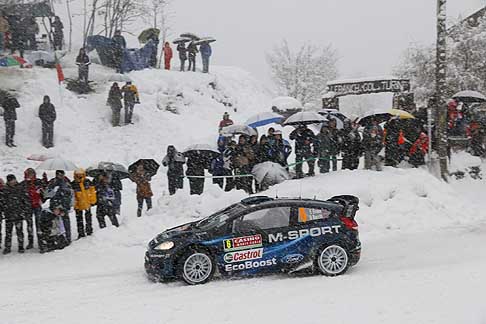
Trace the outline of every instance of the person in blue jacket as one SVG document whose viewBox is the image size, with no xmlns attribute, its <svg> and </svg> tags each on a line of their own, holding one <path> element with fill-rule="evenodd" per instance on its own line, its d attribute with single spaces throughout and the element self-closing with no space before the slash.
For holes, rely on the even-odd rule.
<svg viewBox="0 0 486 324">
<path fill-rule="evenodd" d="M 209 71 L 209 61 L 210 57 L 212 54 L 212 49 L 209 43 L 203 43 L 200 45 L 200 49 L 199 49 L 201 54 L 203 67 L 203 73 L 208 73 Z"/>
</svg>

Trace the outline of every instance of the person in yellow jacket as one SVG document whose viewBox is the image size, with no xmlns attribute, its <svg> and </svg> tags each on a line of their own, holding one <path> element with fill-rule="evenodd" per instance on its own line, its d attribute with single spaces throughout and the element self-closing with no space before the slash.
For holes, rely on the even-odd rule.
<svg viewBox="0 0 486 324">
<path fill-rule="evenodd" d="M 135 104 L 139 104 L 140 100 L 138 90 L 136 86 L 130 81 L 129 81 L 122 87 L 121 91 L 123 94 L 124 103 L 125 111 L 125 124 L 132 124 L 133 109 L 134 109 Z"/>
<path fill-rule="evenodd" d="M 74 172 L 74 179 L 71 184 L 74 192 L 74 197 L 75 201 L 74 206 L 76 216 L 78 235 L 79 235 L 78 239 L 92 234 L 93 230 L 92 225 L 92 221 L 91 206 L 95 205 L 97 200 L 95 187 L 90 180 L 86 179 L 86 173 L 84 169 L 79 169 Z M 83 217 L 83 212 L 84 214 L 84 220 Z"/>
</svg>

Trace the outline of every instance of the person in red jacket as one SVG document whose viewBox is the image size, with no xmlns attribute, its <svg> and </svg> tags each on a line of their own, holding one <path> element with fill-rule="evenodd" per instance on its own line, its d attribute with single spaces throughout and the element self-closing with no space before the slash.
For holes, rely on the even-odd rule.
<svg viewBox="0 0 486 324">
<path fill-rule="evenodd" d="M 425 156 L 428 152 L 429 140 L 428 136 L 423 132 L 421 132 L 418 138 L 415 142 L 410 149 L 409 154 L 410 157 L 409 162 L 415 167 L 426 164 L 425 163 Z"/>
<path fill-rule="evenodd" d="M 36 173 L 34 169 L 29 168 L 24 171 L 24 181 L 21 182 L 21 184 L 28 195 L 31 209 L 26 214 L 25 221 L 27 222 L 28 244 L 25 249 L 29 249 L 33 248 L 34 238 L 34 218 L 35 220 L 35 224 L 36 232 L 39 232 L 39 219 L 42 209 L 42 195 L 44 191 L 47 184 L 40 179 L 36 177 Z M 39 248 L 42 249 L 40 242 L 37 235 Z"/>
<path fill-rule="evenodd" d="M 219 126 L 219 130 L 221 133 L 221 130 L 225 127 L 233 125 L 234 123 L 230 118 L 230 116 L 228 112 L 225 112 L 223 115 L 223 119 L 220 121 Z"/>
<path fill-rule="evenodd" d="M 164 49 L 163 47 L 164 58 L 165 68 L 166 70 L 170 70 L 171 69 L 171 65 L 170 65 L 172 57 L 173 57 L 173 52 L 169 42 L 165 42 Z"/>
</svg>

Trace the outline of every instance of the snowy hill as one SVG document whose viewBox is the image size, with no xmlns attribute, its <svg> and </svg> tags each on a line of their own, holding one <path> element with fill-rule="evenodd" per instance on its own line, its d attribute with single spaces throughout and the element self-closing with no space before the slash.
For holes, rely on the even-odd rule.
<svg viewBox="0 0 486 324">
<path fill-rule="evenodd" d="M 180 284 L 152 285 L 144 278 L 143 257 L 147 242 L 162 230 L 209 214 L 246 196 L 242 191 L 224 192 L 207 180 L 204 196 L 189 196 L 188 184 L 174 196 L 168 197 L 165 172 L 162 167 L 153 182 L 154 208 L 147 216 L 136 218 L 135 186 L 128 181 L 124 181 L 121 227 L 99 230 L 96 224 L 93 236 L 75 242 L 67 249 L 43 255 L 31 250 L 22 256 L 15 253 L 0 257 L 0 289 L 9 299 L 0 301 L 0 317 L 8 323 L 162 323 L 248 323 L 242 310 L 250 310 L 255 322 L 302 323 L 321 323 L 324 317 L 334 322 L 395 323 L 427 322 L 458 323 L 466 313 L 473 323 L 486 316 L 474 289 L 485 284 L 483 275 L 486 270 L 486 250 L 481 248 L 484 244 L 486 202 L 483 198 L 486 181 L 466 179 L 445 184 L 423 169 L 401 169 L 387 168 L 381 173 L 363 170 L 338 172 L 302 180 L 292 180 L 269 189 L 267 195 L 315 197 L 325 199 L 337 194 L 356 194 L 361 200 L 361 209 L 358 214 L 363 250 L 362 261 L 345 276 L 337 278 L 312 277 L 292 278 L 275 276 L 266 278 L 225 282 L 219 280 L 202 287 L 185 287 Z M 162 159 L 167 145 L 174 144 L 180 149 L 192 143 L 214 143 L 217 136 L 217 125 L 224 111 L 229 111 L 236 122 L 242 122 L 255 112 L 268 110 L 271 97 L 257 81 L 241 69 L 215 66 L 211 75 L 150 70 L 130 73 L 130 77 L 139 88 L 142 104 L 135 107 L 134 125 L 114 128 L 110 124 L 110 110 L 105 104 L 112 71 L 95 65 L 92 75 L 96 89 L 96 94 L 79 97 L 63 89 L 61 100 L 54 71 L 41 69 L 25 70 L 10 70 L 5 88 L 16 89 L 21 105 L 17 125 L 16 150 L 0 146 L 0 175 L 12 172 L 20 176 L 26 167 L 34 167 L 38 164 L 25 158 L 31 154 L 59 154 L 84 167 L 102 160 L 112 160 L 126 165 L 142 157 Z M 54 149 L 46 150 L 40 144 L 40 122 L 35 114 L 44 94 L 51 95 L 58 112 Z M 480 165 L 486 171 L 486 165 L 478 159 L 462 154 L 453 156 L 454 169 Z M 64 63 L 66 76 L 76 76 L 76 70 L 68 57 Z M 296 303 L 309 302 L 302 312 L 296 312 Z M 443 309 L 445 304 L 455 304 L 454 310 Z M 348 322 L 341 317 L 353 309 Z M 166 111 L 167 101 L 177 112 Z M 27 304 L 30 311 L 20 311 Z M 234 113 L 228 103 L 238 110 Z"/>
</svg>

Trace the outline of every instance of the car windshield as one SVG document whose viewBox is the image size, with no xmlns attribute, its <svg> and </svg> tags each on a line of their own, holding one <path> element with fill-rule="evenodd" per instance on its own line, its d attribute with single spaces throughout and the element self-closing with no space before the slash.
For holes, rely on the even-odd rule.
<svg viewBox="0 0 486 324">
<path fill-rule="evenodd" d="M 231 217 L 243 210 L 247 207 L 240 203 L 232 205 L 217 212 L 203 219 L 194 226 L 199 229 L 206 230 L 219 227 L 224 223 Z"/>
</svg>

